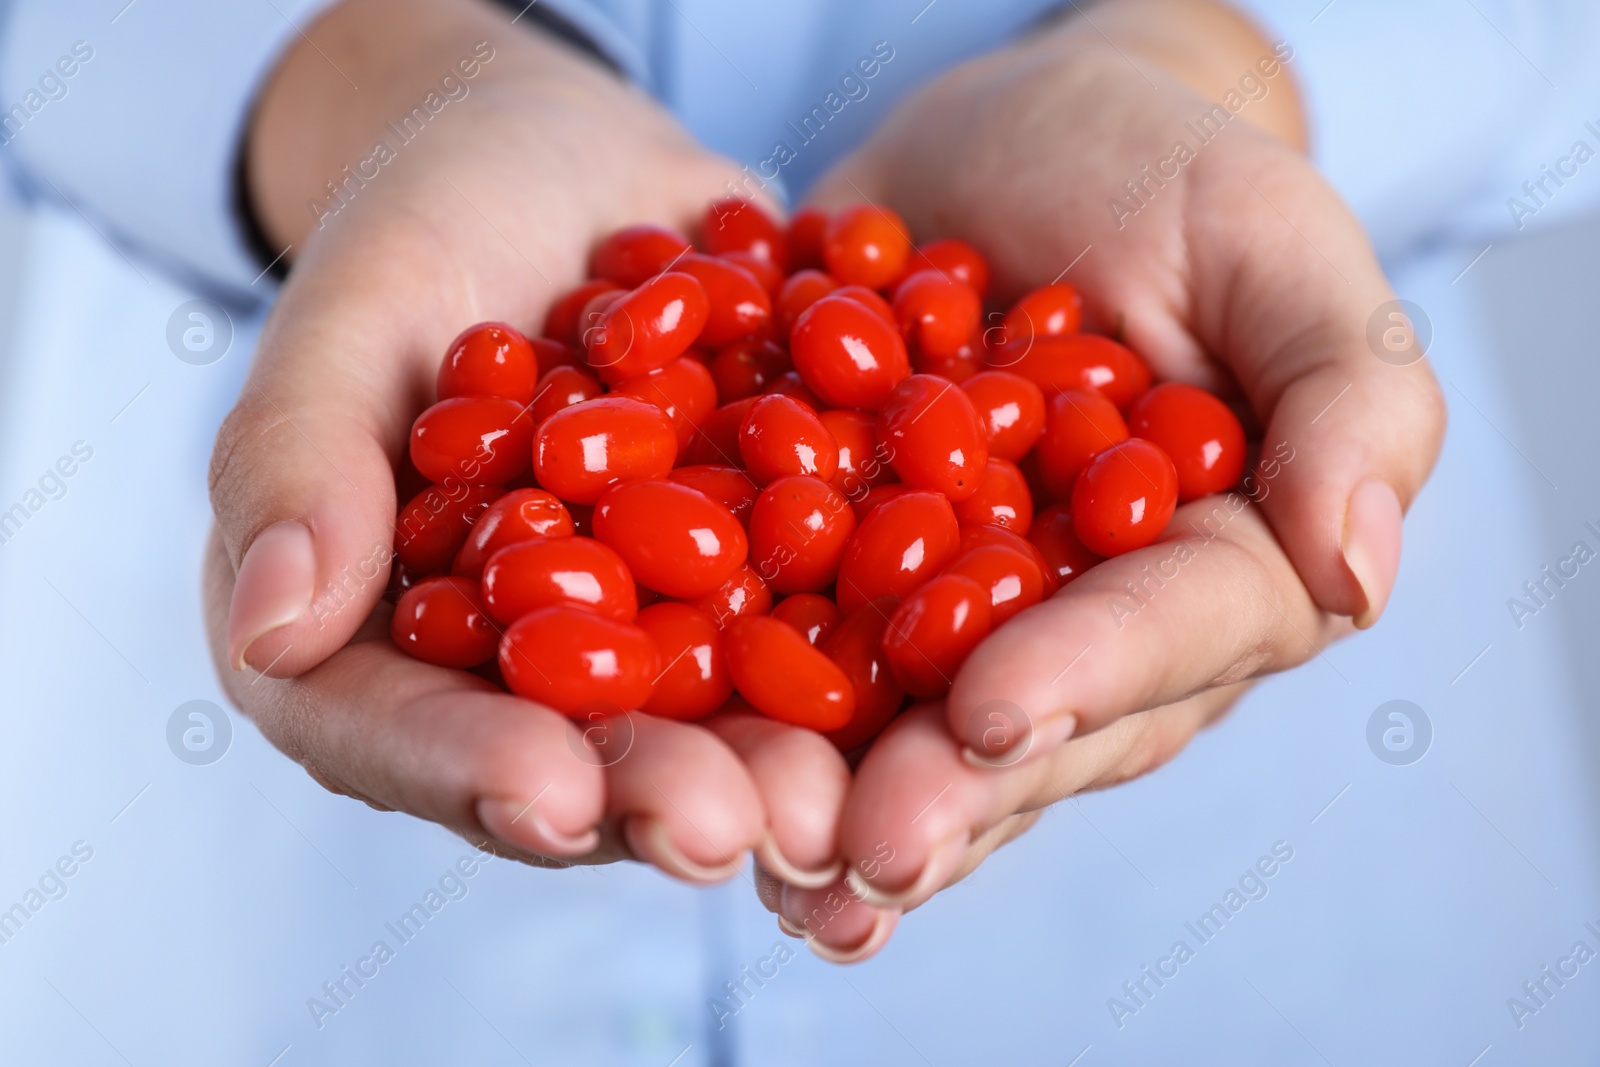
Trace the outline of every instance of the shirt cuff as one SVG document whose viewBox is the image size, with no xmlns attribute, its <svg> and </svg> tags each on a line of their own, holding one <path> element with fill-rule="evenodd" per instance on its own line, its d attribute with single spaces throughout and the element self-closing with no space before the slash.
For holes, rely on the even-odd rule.
<svg viewBox="0 0 1600 1067">
<path fill-rule="evenodd" d="M 262 299 L 262 267 L 248 242 L 235 194 L 235 166 L 253 103 L 282 52 L 332 0 L 234 0 L 228 3 L 114 3 L 91 4 L 13 3 L 0 53 L 0 155 L 23 195 L 66 201 L 112 241 L 202 288 L 239 299 Z"/>
</svg>

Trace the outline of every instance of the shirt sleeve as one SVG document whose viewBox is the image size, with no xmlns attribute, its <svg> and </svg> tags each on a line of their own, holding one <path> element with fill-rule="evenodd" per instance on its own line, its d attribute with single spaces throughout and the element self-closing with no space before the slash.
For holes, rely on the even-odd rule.
<svg viewBox="0 0 1600 1067">
<path fill-rule="evenodd" d="M 1592 61 L 1600 42 L 1600 6 L 1589 0 L 1472 0 L 1413 0 L 1400 4 L 1330 0 L 1234 0 L 1272 40 L 1285 42 L 1294 52 L 1286 66 L 1301 91 L 1309 118 L 1313 156 L 1321 169 L 1354 208 L 1386 260 L 1440 240 L 1489 242 L 1596 209 L 1600 196 L 1600 108 L 1600 65 Z"/>
<path fill-rule="evenodd" d="M 231 0 L 227 3 L 120 0 L 90 4 L 65 4 L 47 0 L 19 0 L 10 6 L 0 53 L 0 151 L 15 189 L 26 197 L 65 201 L 108 240 L 208 289 L 243 300 L 267 296 L 268 283 L 252 286 L 265 266 L 253 252 L 235 195 L 235 168 L 252 101 L 282 52 L 331 0 Z"/>
</svg>

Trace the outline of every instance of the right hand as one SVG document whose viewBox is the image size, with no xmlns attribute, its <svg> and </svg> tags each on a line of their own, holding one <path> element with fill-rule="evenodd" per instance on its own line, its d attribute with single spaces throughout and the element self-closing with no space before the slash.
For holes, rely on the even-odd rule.
<svg viewBox="0 0 1600 1067">
<path fill-rule="evenodd" d="M 249 378 L 216 443 L 210 482 L 216 522 L 206 565 L 206 607 L 213 654 L 226 689 L 269 739 L 328 789 L 443 824 L 482 846 L 535 863 L 602 862 L 633 856 L 693 882 L 725 879 L 752 848 L 769 870 L 811 869 L 823 881 L 835 872 L 835 830 L 849 776 L 842 759 L 820 735 L 733 716 L 706 727 L 631 715 L 632 743 L 624 758 L 603 757 L 570 720 L 470 675 L 408 658 L 389 641 L 385 588 L 396 513 L 395 465 L 405 453 L 411 420 L 430 400 L 438 362 L 452 336 L 474 322 L 496 318 L 535 333 L 551 300 L 581 279 L 589 248 L 605 232 L 633 222 L 655 222 L 688 231 L 737 169 L 700 149 L 652 102 L 588 60 L 475 0 L 347 0 L 322 17 L 272 76 L 250 131 L 248 167 L 257 214 L 275 249 L 292 246 L 293 271 L 266 324 Z M 374 141 L 428 97 L 447 73 L 466 86 L 332 215 L 318 220 L 306 203 L 329 204 L 324 183 L 373 154 Z M 494 53 L 470 82 L 454 66 L 485 40 Z"/>
</svg>

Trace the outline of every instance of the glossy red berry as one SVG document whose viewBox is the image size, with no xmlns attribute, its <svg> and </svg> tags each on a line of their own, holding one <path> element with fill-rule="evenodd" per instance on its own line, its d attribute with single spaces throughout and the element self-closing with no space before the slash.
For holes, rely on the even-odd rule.
<svg viewBox="0 0 1600 1067">
<path fill-rule="evenodd" d="M 493 618 L 502 624 L 510 624 L 527 613 L 553 604 L 570 604 L 619 621 L 632 621 L 638 609 L 634 579 L 620 556 L 609 547 L 588 537 L 574 535 L 566 538 L 525 540 L 497 551 L 486 563 L 481 581 L 485 606 Z"/>
<path fill-rule="evenodd" d="M 883 320 L 899 328 L 892 306 L 876 291 L 860 285 L 842 285 L 831 294 L 839 297 L 856 301 L 866 307 Z"/>
<path fill-rule="evenodd" d="M 780 395 L 789 397 L 800 402 L 813 411 L 819 413 L 826 408 L 824 404 L 799 376 L 797 372 L 790 370 L 778 376 L 767 387 L 765 392 L 770 395 Z"/>
<path fill-rule="evenodd" d="M 968 395 L 950 381 L 929 375 L 912 375 L 898 384 L 878 414 L 876 434 L 896 473 L 907 486 L 941 492 L 953 502 L 963 501 L 977 492 L 988 458 L 987 434 Z"/>
<path fill-rule="evenodd" d="M 546 372 L 540 379 L 530 414 L 536 428 L 558 410 L 601 396 L 605 390 L 596 377 L 588 371 L 575 366 L 557 366 Z"/>
<path fill-rule="evenodd" d="M 458 397 L 440 401 L 423 412 L 414 423 L 410 440 L 410 457 L 417 471 L 432 482 L 444 482 L 451 478 L 471 484 L 501 486 L 527 473 L 534 426 L 524 404 L 508 399 Z"/>
<path fill-rule="evenodd" d="M 818 208 L 806 207 L 794 213 L 790 220 L 787 231 L 788 255 L 788 268 L 796 272 L 808 269 L 820 269 L 823 265 L 823 237 L 828 224 L 828 215 Z"/>
<path fill-rule="evenodd" d="M 590 276 L 606 279 L 625 289 L 633 289 L 662 272 L 677 258 L 692 251 L 690 243 L 681 235 L 658 226 L 638 225 L 623 228 L 606 237 L 594 249 L 589 266 Z"/>
<path fill-rule="evenodd" d="M 594 298 L 609 292 L 622 293 L 624 289 L 616 283 L 603 278 L 588 280 L 557 299 L 548 310 L 542 332 L 543 336 L 569 346 L 582 347 L 581 331 L 587 324 L 582 321 L 582 313 Z"/>
<path fill-rule="evenodd" d="M 739 444 L 739 433 L 746 415 L 759 398 L 752 396 L 724 404 L 701 421 L 697 431 L 680 457 L 682 464 L 689 465 L 739 466 L 742 462 Z"/>
<path fill-rule="evenodd" d="M 732 343 L 717 352 L 709 366 L 719 402 L 724 404 L 763 393 L 773 381 L 792 367 L 788 353 L 775 343 L 765 340 L 750 340 Z"/>
<path fill-rule="evenodd" d="M 993 626 L 998 627 L 1023 610 L 1041 601 L 1045 595 L 1046 581 L 1035 556 L 1021 549 L 1005 545 L 990 544 L 963 551 L 944 573 L 958 575 L 971 579 L 989 592 Z"/>
<path fill-rule="evenodd" d="M 1182 383 L 1164 383 L 1151 389 L 1132 406 L 1128 421 L 1131 434 L 1158 445 L 1173 461 L 1177 471 L 1180 504 L 1237 486 L 1245 466 L 1245 434 L 1237 417 L 1220 399 L 1202 389 Z"/>
<path fill-rule="evenodd" d="M 406 591 L 397 602 L 391 621 L 390 634 L 400 648 L 416 658 L 439 666 L 466 669 L 493 660 L 501 635 L 487 617 L 475 580 L 450 577 L 436 577 L 423 580 Z"/>
<path fill-rule="evenodd" d="M 743 525 L 748 526 L 750 513 L 761 490 L 743 469 L 712 464 L 675 467 L 668 475 L 671 481 L 696 489 L 724 507 Z"/>
<path fill-rule="evenodd" d="M 899 277 L 905 266 L 911 247 L 905 224 L 894 211 L 872 204 L 863 203 L 844 208 L 829 220 L 823 232 L 822 256 L 828 272 L 845 284 L 880 289 Z"/>
<path fill-rule="evenodd" d="M 759 280 L 747 270 L 725 258 L 694 254 L 683 256 L 672 269 L 694 277 L 705 291 L 708 302 L 707 318 L 698 338 L 698 344 L 713 348 L 756 337 L 768 330 L 772 319 L 773 309 L 771 298 Z"/>
<path fill-rule="evenodd" d="M 652 683 L 660 669 L 659 655 L 649 635 L 640 627 L 569 606 L 552 606 L 525 615 L 508 629 L 500 645 L 498 660 L 503 677 L 511 691 L 568 716 L 581 717 L 591 711 L 610 712 L 641 709 L 650 698 Z"/>
<path fill-rule="evenodd" d="M 1100 453 L 1129 437 L 1128 427 L 1114 404 L 1102 395 L 1092 391 L 1069 389 L 1058 392 L 1049 399 L 1045 429 L 1034 452 L 1040 477 L 1053 499 L 1063 500 L 1070 496 L 1073 484 L 1080 473 Z"/>
<path fill-rule="evenodd" d="M 740 454 L 753 480 L 762 485 L 787 475 L 814 475 L 826 481 L 836 473 L 838 460 L 838 446 L 811 408 L 787 396 L 769 394 L 758 398 L 745 415 L 738 436 Z"/>
<path fill-rule="evenodd" d="M 616 383 L 611 390 L 611 395 L 632 397 L 655 406 L 662 410 L 672 422 L 680 450 L 685 449 L 699 425 L 717 407 L 717 390 L 710 370 L 700 361 L 684 356 L 648 373 Z"/>
<path fill-rule="evenodd" d="M 971 400 L 985 428 L 991 456 L 1017 462 L 1035 446 L 1044 430 L 1046 413 L 1045 398 L 1039 386 L 1025 378 L 1005 371 L 990 370 L 975 374 L 960 383 Z"/>
<path fill-rule="evenodd" d="M 773 608 L 770 616 L 789 625 L 804 636 L 813 647 L 822 647 L 842 620 L 842 614 L 834 601 L 825 596 L 812 593 L 800 593 L 786 597 Z"/>
<path fill-rule="evenodd" d="M 800 315 L 817 301 L 841 288 L 836 280 L 821 270 L 802 270 L 788 277 L 781 286 L 775 304 L 775 312 L 777 325 L 782 337 L 787 338 Z"/>
<path fill-rule="evenodd" d="M 906 277 L 920 270 L 934 270 L 967 284 L 981 297 L 987 293 L 990 279 L 990 268 L 984 256 L 968 242 L 955 238 L 945 238 L 932 241 L 915 249 L 911 255 Z"/>
<path fill-rule="evenodd" d="M 1154 543 L 1170 522 L 1177 503 L 1178 481 L 1174 463 L 1158 446 L 1138 438 L 1130 438 L 1102 452 L 1082 471 L 1072 490 L 1071 506 L 1074 528 L 1082 544 L 1091 551 L 1108 558 Z"/>
<path fill-rule="evenodd" d="M 840 609 L 849 612 L 877 596 L 890 595 L 903 597 L 940 571 L 956 554 L 960 541 L 960 531 L 948 500 L 938 493 L 915 491 L 901 494 L 875 508 L 861 522 L 841 562 L 836 589 Z"/>
<path fill-rule="evenodd" d="M 1056 283 L 1032 290 L 1019 299 L 1004 319 L 1005 339 L 1008 344 L 1025 343 L 1037 338 L 1078 333 L 1082 322 L 1082 299 L 1075 287 L 1066 283 Z"/>
<path fill-rule="evenodd" d="M 395 526 L 395 554 L 400 563 L 413 575 L 439 574 L 449 570 L 453 559 L 472 532 L 473 524 L 500 495 L 500 488 L 468 486 L 457 479 L 446 484 L 429 486 L 410 500 L 398 513 Z"/>
<path fill-rule="evenodd" d="M 1109 338 L 1088 334 L 1066 334 L 1054 336 L 1044 336 L 1007 343 L 989 357 L 989 365 L 994 368 L 1008 370 L 1036 382 L 1047 396 L 1064 389 L 1088 389 L 1100 392 L 1121 410 L 1125 410 L 1150 387 L 1151 375 L 1148 366 L 1132 351 Z"/>
<path fill-rule="evenodd" d="M 437 377 L 437 396 L 440 400 L 455 397 L 494 397 L 512 400 L 525 405 L 532 400 L 539 371 L 537 356 L 527 338 L 504 322 L 486 322 L 469 328 L 456 337 L 447 351 Z"/>
<path fill-rule="evenodd" d="M 965 283 L 937 270 L 918 271 L 899 283 L 894 295 L 893 314 L 914 359 L 918 354 L 935 359 L 946 359 L 956 356 L 976 333 L 982 309 L 978 293 Z"/>
<path fill-rule="evenodd" d="M 875 738 L 899 711 L 905 694 L 891 672 L 882 645 L 889 621 L 899 604 L 898 598 L 886 596 L 864 604 L 846 616 L 822 646 L 823 653 L 837 665 L 849 681 L 855 698 L 855 709 L 849 722 L 825 735 L 842 751 L 849 751 Z"/>
<path fill-rule="evenodd" d="M 597 502 L 593 518 L 594 538 L 612 548 L 624 560 L 636 581 L 664 595 L 676 598 L 695 598 L 713 593 L 744 563 L 749 548 L 744 529 L 727 509 L 700 491 L 674 481 L 648 480 L 613 486 Z"/>
<path fill-rule="evenodd" d="M 1059 503 L 1050 505 L 1037 513 L 1028 537 L 1045 562 L 1047 580 L 1058 586 L 1067 584 L 1101 561 L 1101 557 L 1088 550 L 1078 538 L 1073 522 L 1069 505 Z"/>
<path fill-rule="evenodd" d="M 772 591 L 748 563 L 739 569 L 713 593 L 695 600 L 695 604 L 709 613 L 720 628 L 724 628 L 736 618 L 747 616 L 764 616 L 772 610 Z"/>
<path fill-rule="evenodd" d="M 838 447 L 838 468 L 830 483 L 849 500 L 857 500 L 874 486 L 894 482 L 896 475 L 887 460 L 887 451 L 879 445 L 876 434 L 876 419 L 867 413 L 848 409 L 831 409 L 820 413 L 818 417 L 833 437 Z"/>
<path fill-rule="evenodd" d="M 750 520 L 750 560 L 753 567 L 774 592 L 789 594 L 817 592 L 831 585 L 836 578 L 843 555 L 858 523 L 846 499 L 828 483 L 814 476 L 788 476 L 770 482 L 757 498 Z"/>
<path fill-rule="evenodd" d="M 560 410 L 540 425 L 533 447 L 535 472 L 540 485 L 570 503 L 593 504 L 611 484 L 664 477 L 673 465 L 677 450 L 676 433 L 668 416 L 656 406 L 626 396 L 605 396 Z"/>
<path fill-rule="evenodd" d="M 640 610 L 634 624 L 649 635 L 657 651 L 662 670 L 655 678 L 651 695 L 641 710 L 654 716 L 682 721 L 702 719 L 723 706 L 734 691 L 717 624 L 707 612 L 690 604 L 662 602 Z"/>
<path fill-rule="evenodd" d="M 1030 540 L 1002 527 L 992 525 L 963 527 L 961 531 L 960 555 L 965 555 L 981 547 L 996 545 L 1014 550 L 1032 559 L 1044 578 L 1046 596 L 1053 594 L 1059 587 L 1051 569 L 1039 547 Z M 1040 518 L 1037 514 L 1029 536 L 1039 529 Z"/>
<path fill-rule="evenodd" d="M 1026 535 L 1033 519 L 1033 501 L 1024 477 L 1015 464 L 1002 459 L 990 458 L 981 474 L 978 491 L 953 506 L 959 524 L 963 526 L 992 524 L 1011 529 L 1021 535 Z"/>
<path fill-rule="evenodd" d="M 910 375 L 910 364 L 904 343 L 895 327 L 858 301 L 832 294 L 813 303 L 796 321 L 790 340 L 793 365 L 813 391 L 829 405 L 875 411 L 883 405 L 897 384 Z"/>
<path fill-rule="evenodd" d="M 794 628 L 772 617 L 743 617 L 730 624 L 724 635 L 724 645 L 735 688 L 756 710 L 779 721 L 820 731 L 836 729 L 849 722 L 854 710 L 854 693 L 845 673 Z"/>
<path fill-rule="evenodd" d="M 739 267 L 747 272 L 757 280 L 770 300 L 775 300 L 784 280 L 784 275 L 779 268 L 752 253 L 743 251 L 733 251 L 720 254 L 717 258 L 724 260 Z"/>
<path fill-rule="evenodd" d="M 650 278 L 606 309 L 595 328 L 586 331 L 587 360 L 602 380 L 612 384 L 657 369 L 684 354 L 700 334 L 709 316 L 709 302 L 704 287 L 691 275 L 674 271 Z"/>
<path fill-rule="evenodd" d="M 783 270 L 787 261 L 787 239 L 784 229 L 765 212 L 750 201 L 737 197 L 718 200 L 708 206 L 701 225 L 702 244 L 713 256 L 732 252 L 746 252 Z"/>
<path fill-rule="evenodd" d="M 897 681 L 909 694 L 926 700 L 945 696 L 961 664 L 993 627 L 989 590 L 966 576 L 947 573 L 934 578 L 908 595 L 894 614 L 883 637 L 884 655 Z"/>
<path fill-rule="evenodd" d="M 575 531 L 571 517 L 563 503 L 552 494 L 541 489 L 526 488 L 510 491 L 495 501 L 474 523 L 451 568 L 453 574 L 476 579 L 480 577 L 489 558 L 507 545 L 534 539 L 571 537 Z"/>
</svg>

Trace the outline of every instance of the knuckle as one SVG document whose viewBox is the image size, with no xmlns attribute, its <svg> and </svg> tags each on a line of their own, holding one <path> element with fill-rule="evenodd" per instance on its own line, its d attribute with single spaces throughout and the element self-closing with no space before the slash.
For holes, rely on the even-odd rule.
<svg viewBox="0 0 1600 1067">
<path fill-rule="evenodd" d="M 219 516 L 229 510 L 243 488 L 252 482 L 252 474 L 264 453 L 263 445 L 288 423 L 275 405 L 256 399 L 242 399 L 225 418 L 219 428 L 208 469 L 208 487 L 214 510 Z"/>
</svg>

